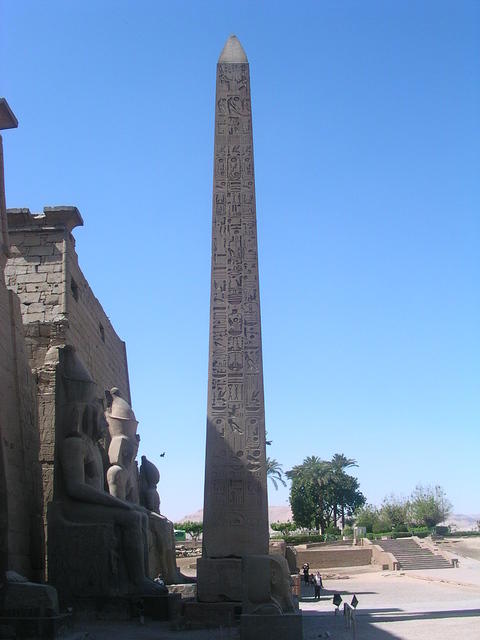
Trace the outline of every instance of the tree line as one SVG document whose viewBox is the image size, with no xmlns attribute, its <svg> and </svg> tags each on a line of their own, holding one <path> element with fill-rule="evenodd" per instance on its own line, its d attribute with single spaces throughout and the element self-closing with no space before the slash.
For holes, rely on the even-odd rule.
<svg viewBox="0 0 480 640">
<path fill-rule="evenodd" d="M 360 490 L 358 479 L 346 471 L 359 465 L 355 460 L 337 452 L 330 460 L 323 460 L 316 456 L 307 456 L 302 463 L 283 474 L 281 465 L 274 459 L 267 458 L 267 473 L 277 489 L 278 481 L 284 484 L 283 475 L 291 480 L 290 495 L 290 504 L 293 516 L 293 522 L 281 523 L 272 523 L 271 527 L 285 535 L 295 530 L 302 528 L 323 533 L 344 530 L 347 525 L 365 526 L 368 533 L 386 532 L 394 530 L 405 531 L 408 527 L 419 526 L 430 528 L 444 521 L 450 515 L 452 507 L 443 489 L 438 485 L 433 487 L 417 485 L 411 495 L 407 498 L 398 497 L 393 494 L 384 498 L 381 506 L 377 507 L 366 503 L 366 498 Z"/>
</svg>

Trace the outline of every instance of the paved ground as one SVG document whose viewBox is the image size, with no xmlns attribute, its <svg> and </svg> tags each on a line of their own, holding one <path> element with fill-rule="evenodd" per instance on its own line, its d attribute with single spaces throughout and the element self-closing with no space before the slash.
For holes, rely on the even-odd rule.
<svg viewBox="0 0 480 640">
<path fill-rule="evenodd" d="M 410 572 L 374 572 L 358 573 L 359 568 L 344 568 L 336 570 L 326 570 L 323 575 L 325 589 L 319 602 L 313 600 L 313 588 L 307 587 L 302 596 L 301 607 L 304 617 L 304 640 L 316 640 L 329 637 L 333 640 L 352 640 L 352 632 L 345 629 L 345 623 L 342 610 L 335 617 L 332 599 L 335 592 L 340 593 L 344 601 L 350 602 L 355 593 L 359 602 L 356 613 L 357 627 L 357 640 L 440 640 L 450 638 L 462 640 L 480 640 L 480 562 L 474 560 L 462 561 L 462 567 L 457 569 Z M 109 623 L 97 623 L 83 626 L 83 630 L 71 635 L 69 640 L 172 640 L 239 640 L 238 629 L 228 629 L 193 631 L 171 631 L 168 623 L 148 623 L 143 626 L 136 623 L 115 624 Z"/>
<path fill-rule="evenodd" d="M 325 591 L 320 602 L 314 602 L 312 593 L 305 593 L 300 604 L 305 617 L 304 624 L 305 640 L 327 637 L 326 632 L 330 633 L 332 640 L 344 640 L 352 638 L 352 633 L 345 630 L 345 622 L 341 611 L 336 617 L 332 600 L 334 592 L 340 593 L 344 601 L 349 602 L 355 593 L 359 601 L 356 614 L 357 626 L 357 640 L 434 640 L 453 637 L 463 640 L 478 640 L 480 636 L 480 562 L 476 568 L 478 583 L 472 587 L 452 582 L 467 577 L 470 585 L 473 577 L 470 573 L 459 574 L 460 570 L 432 570 L 419 572 L 371 573 L 334 580 L 324 580 Z M 448 578 L 443 577 L 442 573 L 449 573 Z M 450 579 L 452 583 L 440 581 Z"/>
</svg>

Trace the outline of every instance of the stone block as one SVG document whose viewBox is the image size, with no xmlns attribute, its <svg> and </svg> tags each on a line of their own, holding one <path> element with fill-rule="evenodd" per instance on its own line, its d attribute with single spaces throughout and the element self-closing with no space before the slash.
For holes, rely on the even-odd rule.
<svg viewBox="0 0 480 640">
<path fill-rule="evenodd" d="M 59 273 L 48 273 L 47 276 L 47 282 L 52 283 L 57 283 L 61 282 L 65 279 L 63 274 L 61 272 Z"/>
<path fill-rule="evenodd" d="M 41 313 L 45 311 L 45 306 L 43 303 L 39 302 L 35 302 L 31 301 L 33 302 L 28 306 L 28 313 Z M 33 295 L 31 294 L 25 294 L 28 295 Z"/>
<path fill-rule="evenodd" d="M 45 313 L 27 313 L 24 317 L 24 322 L 44 322 L 45 318 Z"/>
<path fill-rule="evenodd" d="M 52 272 L 53 274 L 56 265 L 53 263 L 46 263 L 48 264 L 43 263 L 43 264 L 38 265 L 37 272 L 42 273 L 46 272 L 48 273 Z"/>
<path fill-rule="evenodd" d="M 265 638 L 275 638 L 275 640 L 302 640 L 303 636 L 303 623 L 301 614 L 266 615 L 246 614 L 240 615 L 240 640 L 265 640 Z"/>
<path fill-rule="evenodd" d="M 42 292 L 50 290 L 48 285 L 45 280 L 45 282 L 27 283 L 25 289 L 28 292 Z"/>
<path fill-rule="evenodd" d="M 197 561 L 197 597 L 200 602 L 207 602 L 242 601 L 242 560 L 235 558 L 225 558 L 219 559 L 199 558 Z"/>
<path fill-rule="evenodd" d="M 38 233 L 27 233 L 23 238 L 18 237 L 20 234 L 15 234 L 15 241 L 22 244 L 24 246 L 39 246 L 41 243 L 41 239 Z"/>
<path fill-rule="evenodd" d="M 45 282 L 47 279 L 47 274 L 43 273 L 33 273 L 29 274 L 24 274 L 18 275 L 16 279 L 18 283 L 36 283 Z"/>
<path fill-rule="evenodd" d="M 45 244 L 47 245 L 34 246 L 29 252 L 30 255 L 45 256 L 54 254 L 53 253 L 54 249 L 52 245 L 50 244 Z"/>
</svg>

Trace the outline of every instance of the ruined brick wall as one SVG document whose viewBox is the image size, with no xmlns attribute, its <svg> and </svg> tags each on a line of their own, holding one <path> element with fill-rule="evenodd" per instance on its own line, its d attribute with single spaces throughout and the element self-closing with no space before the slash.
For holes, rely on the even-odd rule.
<svg viewBox="0 0 480 640">
<path fill-rule="evenodd" d="M 32 216 L 28 209 L 9 209 L 8 214 L 11 254 L 6 270 L 6 285 L 19 295 L 32 368 L 42 368 L 49 346 L 67 344 L 73 345 L 99 386 L 103 388 L 119 387 L 124 397 L 130 401 L 130 394 L 125 344 L 117 335 L 98 300 L 94 295 L 79 266 L 72 229 L 83 221 L 75 207 L 49 207 L 44 209 L 44 215 Z"/>
</svg>

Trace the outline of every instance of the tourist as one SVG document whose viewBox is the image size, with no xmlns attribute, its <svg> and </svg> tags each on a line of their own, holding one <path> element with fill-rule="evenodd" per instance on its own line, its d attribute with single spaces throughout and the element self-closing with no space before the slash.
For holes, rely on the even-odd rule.
<svg viewBox="0 0 480 640">
<path fill-rule="evenodd" d="M 307 586 L 309 583 L 309 563 L 304 563 L 303 567 L 304 581 Z"/>
<path fill-rule="evenodd" d="M 314 577 L 315 600 L 316 599 L 320 600 L 320 596 L 322 585 L 323 587 L 322 579 L 321 575 L 319 571 L 317 571 Z"/>
</svg>

